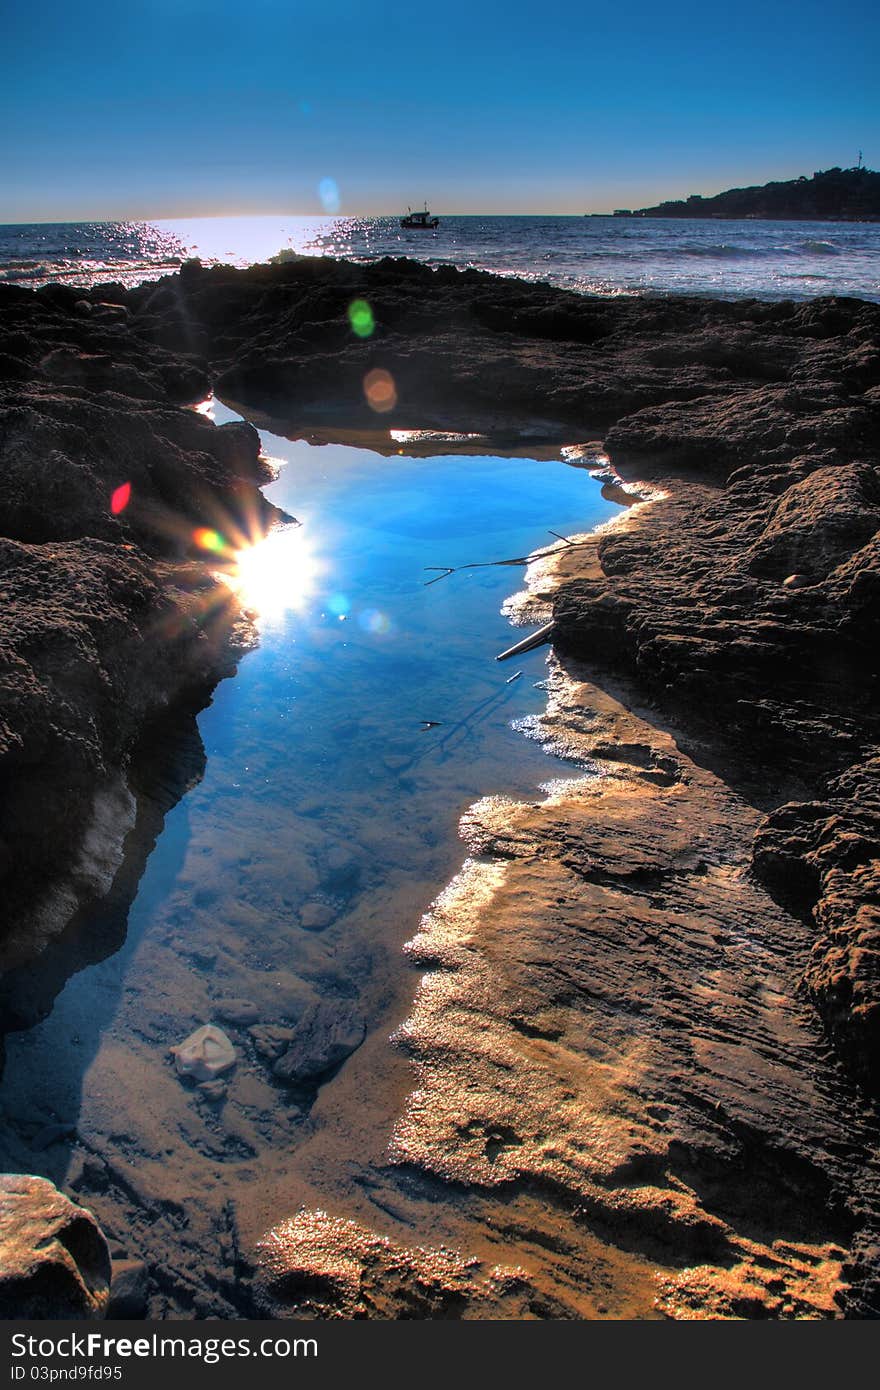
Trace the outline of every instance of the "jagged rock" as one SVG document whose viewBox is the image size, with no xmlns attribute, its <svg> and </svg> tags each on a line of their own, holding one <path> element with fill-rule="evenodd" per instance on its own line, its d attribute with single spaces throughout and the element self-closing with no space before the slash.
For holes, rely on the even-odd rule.
<svg viewBox="0 0 880 1390">
<path fill-rule="evenodd" d="M 701 483 L 653 508 L 635 534 L 608 536 L 601 549 L 601 581 L 589 589 L 565 586 L 556 613 L 559 642 L 626 662 L 655 694 L 671 692 L 694 709 L 716 708 L 732 730 L 769 748 L 776 736 L 784 758 L 821 746 L 823 770 L 842 768 L 861 742 L 858 720 L 843 714 L 873 673 L 880 634 L 880 558 L 871 529 L 876 518 L 880 307 L 846 300 L 764 304 L 674 297 L 599 299 L 473 272 L 388 259 L 369 265 L 302 258 L 245 271 L 187 263 L 178 276 L 114 294 L 113 302 L 55 285 L 38 292 L 0 286 L 0 356 L 12 366 L 0 400 L 6 407 L 0 510 L 3 533 L 28 547 L 46 545 L 45 566 L 58 569 L 53 611 L 77 590 L 77 611 L 114 617 L 84 634 L 57 632 L 30 590 L 12 596 L 45 623 L 45 638 L 11 649 L 8 771 L 12 809 L 0 832 L 27 825 L 28 853 L 16 856 L 16 884 L 67 871 L 72 827 L 81 824 L 99 763 L 117 768 L 154 707 L 126 672 L 157 672 L 148 696 L 208 687 L 218 659 L 195 624 L 196 596 L 150 558 L 167 543 L 166 512 L 193 519 L 206 492 L 226 506 L 260 505 L 252 485 L 263 473 L 255 432 L 245 425 L 212 426 L 194 413 L 168 409 L 171 402 L 196 399 L 215 372 L 232 398 L 283 417 L 292 399 L 314 426 L 375 424 L 360 385 L 377 354 L 398 383 L 398 405 L 382 424 L 465 428 L 544 421 L 548 434 L 605 426 L 614 464 L 631 475 L 696 469 Z M 74 649 L 81 702 L 32 661 L 43 640 Z M 354 297 L 369 299 L 378 329 L 369 341 L 354 339 L 345 312 Z M 107 511 L 123 446 L 133 500 L 118 517 Z M 57 766 L 56 785 L 35 790 L 33 803 L 52 809 L 43 828 L 29 801 L 34 769 Z M 324 869 L 330 891 L 348 894 L 358 885 L 357 866 Z M 97 728 L 85 745 L 57 720 L 66 700 L 72 703 L 72 726 Z M 116 684 L 93 721 L 92 690 L 100 697 L 109 659 Z M 178 629 L 175 651 L 156 655 L 152 633 Z M 818 582 L 799 589 L 782 583 L 797 565 Z M 106 596 L 105 557 L 124 580 Z M 140 666 L 125 642 L 115 668 L 120 633 L 144 651 Z M 829 676 L 817 702 L 813 674 Z M 113 547 L 103 557 L 84 533 Z M 75 557 L 59 541 L 83 547 Z"/>
<path fill-rule="evenodd" d="M 780 577 L 806 569 L 814 579 L 824 578 L 839 565 L 852 557 L 880 528 L 880 473 L 867 463 L 818 468 L 787 489 L 773 505 L 760 535 L 751 548 L 748 564 L 753 573 Z"/>
<path fill-rule="evenodd" d="M 0 285 L 0 357 L 11 369 L 0 373 L 0 560 L 3 576 L 0 616 L 0 779 L 0 884 L 7 911 L 0 944 L 0 969 L 36 955 L 81 905 L 101 895 L 102 886 L 78 869 L 103 788 L 120 782 L 143 734 L 172 707 L 203 706 L 217 680 L 233 669 L 242 641 L 232 596 L 187 546 L 194 528 L 227 513 L 233 523 L 243 510 L 269 521 L 273 514 L 257 488 L 266 475 L 256 430 L 242 423 L 218 428 L 198 413 L 179 407 L 208 393 L 205 360 L 145 341 L 136 331 L 130 308 L 52 286 L 35 293 Z M 131 488 L 129 502 L 114 514 L 110 498 L 126 482 Z M 204 624 L 205 610 L 216 605 L 217 626 Z"/>
<path fill-rule="evenodd" d="M 294 1029 L 276 1025 L 259 1025 L 249 1029 L 250 1034 L 254 1041 L 255 1047 L 260 1055 L 273 1061 L 281 1055 L 294 1037 Z"/>
<path fill-rule="evenodd" d="M 319 1002 L 311 1006 L 296 1025 L 290 1045 L 274 1064 L 273 1071 L 276 1076 L 289 1083 L 305 1083 L 312 1082 L 340 1063 L 360 1046 L 365 1036 L 365 1022 L 363 1016 L 350 1005 Z"/>
<path fill-rule="evenodd" d="M 92 1213 L 70 1201 L 48 1180 L 30 1175 L 0 1175 L 0 1317 L 7 1319 L 79 1319 L 104 1317 L 108 1305 L 112 1264 L 106 1241 Z"/>
<path fill-rule="evenodd" d="M 786 803 L 768 816 L 756 832 L 752 858 L 757 871 L 782 899 L 802 911 L 812 910 L 819 934 L 804 973 L 805 985 L 833 1035 L 867 1082 L 875 1083 L 880 1074 L 880 753 L 876 752 L 832 781 L 821 801 Z"/>
<path fill-rule="evenodd" d="M 376 427 L 361 384 L 374 365 L 393 374 L 398 400 L 382 426 L 514 432 L 539 422 L 543 439 L 592 438 L 600 428 L 621 482 L 652 485 L 652 503 L 562 561 L 553 610 L 555 645 L 681 731 L 678 749 L 642 728 L 621 736 L 621 711 L 595 751 L 606 770 L 599 801 L 474 816 L 471 831 L 491 880 L 461 934 L 448 921 L 422 932 L 413 952 L 431 968 L 402 1037 L 421 1075 L 394 1138 L 395 1158 L 481 1191 L 533 1184 L 599 1221 L 639 1252 L 652 1240 L 673 1251 L 678 1274 L 662 1292 L 662 1311 L 715 1308 L 721 1316 L 823 1316 L 876 1304 L 877 1181 L 856 1095 L 803 998 L 804 988 L 863 1081 L 876 1080 L 877 911 L 874 779 L 865 750 L 880 743 L 880 547 L 876 461 L 880 442 L 880 306 L 844 300 L 765 304 L 667 297 L 606 300 L 479 274 L 388 259 L 368 266 L 306 259 L 243 271 L 188 263 L 176 278 L 118 294 L 130 317 L 81 311 L 82 292 L 54 285 L 36 294 L 0 287 L 0 407 L 4 407 L 0 513 L 9 579 L 0 754 L 10 805 L 0 821 L 0 863 L 16 923 L 29 886 L 69 869 L 96 790 L 122 771 L 141 729 L 170 698 L 203 700 L 224 661 L 198 627 L 199 604 L 212 592 L 203 568 L 173 554 L 161 525 L 167 507 L 189 527 L 205 491 L 234 512 L 252 503 L 261 468 L 248 427 L 216 429 L 173 407 L 215 376 L 227 397 L 284 420 L 292 433 Z M 251 1030 L 283 1080 L 311 1086 L 361 1043 L 364 1025 L 346 1006 L 311 1008 L 290 1033 Z M 364 342 L 350 334 L 345 310 L 356 296 L 370 300 L 377 332 Z M 132 503 L 114 518 L 105 501 L 118 484 L 116 440 L 124 441 Z M 322 890 L 342 898 L 358 885 L 344 864 L 318 864 Z M 593 693 L 557 732 L 561 747 L 602 698 Z M 584 1252 L 574 1235 L 562 1259 L 574 1267 Z M 292 1269 L 297 1302 L 308 1261 Z"/>
</svg>

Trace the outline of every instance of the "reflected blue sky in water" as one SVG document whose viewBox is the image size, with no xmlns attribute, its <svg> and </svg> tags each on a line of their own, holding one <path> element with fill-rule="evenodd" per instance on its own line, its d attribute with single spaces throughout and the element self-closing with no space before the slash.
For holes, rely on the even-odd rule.
<svg viewBox="0 0 880 1390">
<path fill-rule="evenodd" d="M 280 555 L 260 581 L 270 599 L 259 642 L 198 718 L 208 760 L 204 777 L 169 813 L 128 915 L 128 936 L 119 951 L 69 978 L 43 1024 L 9 1036 L 0 1100 L 7 1118 L 4 1162 L 65 1181 L 69 1145 L 30 1151 L 26 1138 L 45 1124 L 74 1122 L 91 1147 L 115 1156 L 121 1149 L 155 1166 L 155 1183 L 166 1184 L 169 1162 L 189 1193 L 206 1183 L 205 1211 L 221 1205 L 234 1181 L 239 1205 L 258 1204 L 270 1172 L 286 1173 L 291 1142 L 307 1119 L 256 1053 L 246 1030 L 232 1030 L 241 1063 L 230 1078 L 223 1120 L 244 1137 L 228 1151 L 219 1145 L 213 1114 L 179 1083 L 167 1053 L 199 1024 L 216 1019 L 215 1000 L 250 1000 L 261 1023 L 290 1025 L 313 1000 L 351 1000 L 385 1039 L 407 1005 L 416 981 L 400 950 L 424 910 L 465 858 L 456 830 L 462 810 L 483 794 L 531 795 L 561 768 L 509 724 L 543 708 L 544 651 L 531 652 L 514 663 L 522 678 L 493 658 L 516 638 L 500 606 L 521 585 L 521 568 L 467 570 L 426 588 L 424 567 L 519 556 L 561 534 L 587 529 L 618 511 L 584 470 L 555 461 L 461 457 L 384 457 L 361 449 L 293 443 L 262 433 L 266 453 L 288 460 L 267 495 L 303 524 L 272 539 Z M 118 1209 L 94 1196 L 101 1219 L 120 1230 Z M 386 1104 L 394 1089 L 376 1076 L 374 1104 Z M 394 1049 L 382 1046 L 381 1067 L 395 1066 Z M 206 1240 L 194 1218 L 192 1241 Z M 217 422 L 233 416 L 218 405 Z"/>
<path fill-rule="evenodd" d="M 511 629 L 499 610 L 505 597 L 519 585 L 522 569 L 493 568 L 464 571 L 428 588 L 426 567 L 509 557 L 553 541 L 546 528 L 566 532 L 585 529 L 614 512 L 586 473 L 557 462 L 465 457 L 422 459 L 380 455 L 346 446 L 294 443 L 263 433 L 264 450 L 287 463 L 266 496 L 303 523 L 256 548 L 251 582 L 253 607 L 263 610 L 261 647 L 244 661 L 235 682 L 222 686 L 201 724 L 210 756 L 228 758 L 239 748 L 249 769 L 277 758 L 278 743 L 296 730 L 303 765 L 297 777 L 285 772 L 284 784 L 300 793 L 328 784 L 328 790 L 371 783 L 378 801 L 383 784 L 389 797 L 399 796 L 399 767 L 386 768 L 383 757 L 411 759 L 420 779 L 452 755 L 441 731 L 460 728 L 454 745 L 466 751 L 459 792 L 461 804 L 488 790 L 525 789 L 546 770 L 538 753 L 508 731 L 509 720 L 541 709 L 544 697 L 532 685 L 542 675 L 542 653 L 528 657 L 528 679 L 515 691 L 506 685 L 510 670 L 494 663 L 495 654 L 511 643 Z M 241 743 L 256 708 L 260 715 L 259 745 L 245 751 Z M 419 731 L 422 720 L 436 720 L 442 725 L 431 742 Z M 502 769 L 500 789 L 483 761 L 499 757 Z M 217 423 L 234 416 L 217 406 Z"/>
</svg>

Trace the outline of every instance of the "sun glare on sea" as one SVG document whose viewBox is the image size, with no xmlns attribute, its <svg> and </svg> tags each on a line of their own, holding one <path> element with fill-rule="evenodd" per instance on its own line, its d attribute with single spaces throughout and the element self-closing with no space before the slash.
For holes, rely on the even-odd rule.
<svg viewBox="0 0 880 1390">
<path fill-rule="evenodd" d="M 320 566 L 301 528 L 297 526 L 283 526 L 275 529 L 264 538 L 239 550 L 227 579 L 246 610 L 252 610 L 259 619 L 270 621 L 282 617 L 286 612 L 301 610 L 313 593 Z"/>
</svg>

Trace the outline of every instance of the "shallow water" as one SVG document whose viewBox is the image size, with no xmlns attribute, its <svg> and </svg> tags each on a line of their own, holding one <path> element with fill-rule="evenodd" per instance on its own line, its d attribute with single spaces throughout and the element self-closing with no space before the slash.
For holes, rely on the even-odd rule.
<svg viewBox="0 0 880 1390">
<path fill-rule="evenodd" d="M 619 511 L 587 472 L 557 460 L 460 456 L 414 458 L 337 445 L 315 447 L 262 433 L 265 452 L 287 461 L 266 495 L 303 523 L 270 542 L 280 557 L 252 577 L 248 599 L 262 609 L 261 640 L 198 718 L 207 757 L 204 778 L 168 815 L 125 921 L 116 924 L 121 948 L 71 975 L 44 1022 L 9 1036 L 0 1099 L 5 1121 L 0 1156 L 3 1167 L 39 1172 L 77 1188 L 121 1247 L 163 1270 L 169 1310 L 228 1313 L 235 1296 L 214 1271 L 233 1199 L 245 1239 L 280 1214 L 274 1201 L 339 1200 L 366 1187 L 408 1072 L 386 1039 L 408 1006 L 417 978 L 399 950 L 427 906 L 464 859 L 456 824 L 467 804 L 490 792 L 533 797 L 560 767 L 510 725 L 544 708 L 542 650 L 499 666 L 493 657 L 518 637 L 499 609 L 523 581 L 521 568 L 467 569 L 428 586 L 426 566 L 504 559 L 553 542 L 547 531 L 583 532 Z M 290 1026 L 314 1000 L 348 1001 L 364 1015 L 369 1037 L 340 1075 L 316 1097 L 280 1085 L 246 1027 L 223 1024 L 217 1002 L 231 998 L 253 1002 L 261 1024 Z M 224 1101 L 211 1103 L 177 1078 L 167 1049 L 211 1019 L 227 1027 L 240 1055 Z M 296 1178 L 300 1152 L 321 1128 L 333 1130 L 332 1154 Z M 39 969 L 20 981 L 22 990 L 39 995 Z M 216 420 L 236 418 L 218 404 Z"/>
</svg>

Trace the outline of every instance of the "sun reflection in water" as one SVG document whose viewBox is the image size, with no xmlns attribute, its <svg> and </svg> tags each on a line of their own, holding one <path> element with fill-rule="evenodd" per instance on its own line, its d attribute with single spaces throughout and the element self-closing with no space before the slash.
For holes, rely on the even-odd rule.
<svg viewBox="0 0 880 1390">
<path fill-rule="evenodd" d="M 314 591 L 315 582 L 320 572 L 320 565 L 301 527 L 291 525 L 276 527 L 264 538 L 237 551 L 226 579 L 246 610 L 255 614 L 258 620 L 268 621 L 279 620 L 286 612 L 303 610 Z"/>
</svg>

